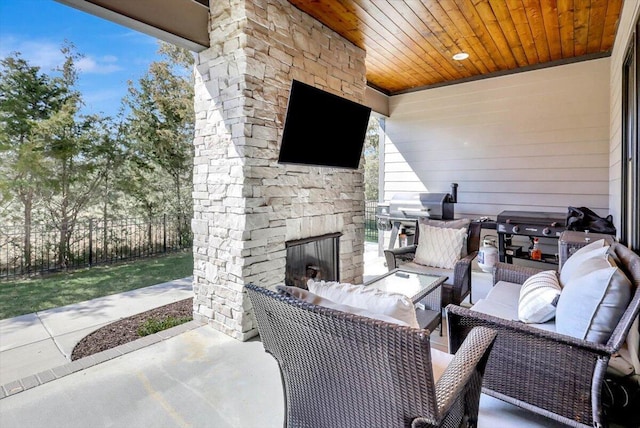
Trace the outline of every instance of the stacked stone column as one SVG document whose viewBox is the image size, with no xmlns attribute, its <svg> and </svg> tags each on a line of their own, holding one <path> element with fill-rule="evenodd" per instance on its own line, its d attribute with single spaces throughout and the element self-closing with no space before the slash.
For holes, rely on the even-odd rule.
<svg viewBox="0 0 640 428">
<path fill-rule="evenodd" d="M 196 67 L 195 100 L 196 119 L 194 173 L 194 217 L 192 221 L 194 236 L 194 317 L 235 338 L 245 340 L 258 334 L 249 302 L 242 287 L 249 282 L 269 287 L 283 282 L 285 274 L 285 241 L 338 232 L 343 232 L 340 242 L 340 275 L 342 282 L 362 282 L 364 243 L 364 205 L 363 172 L 331 168 L 281 165 L 277 163 L 279 143 L 284 123 L 291 80 L 296 79 L 358 102 L 363 102 L 365 87 L 365 55 L 363 51 L 284 0 L 216 0 L 211 3 L 210 30 L 211 48 L 199 54 Z M 318 126 L 332 126 L 319 117 Z"/>
</svg>

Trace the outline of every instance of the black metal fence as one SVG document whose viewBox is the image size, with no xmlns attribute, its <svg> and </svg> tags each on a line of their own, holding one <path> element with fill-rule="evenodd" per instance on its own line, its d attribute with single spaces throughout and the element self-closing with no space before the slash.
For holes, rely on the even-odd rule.
<svg viewBox="0 0 640 428">
<path fill-rule="evenodd" d="M 0 280 L 20 276 L 45 273 L 147 257 L 159 254 L 191 248 L 193 239 L 189 219 L 181 219 L 164 215 L 150 219 L 137 218 L 105 221 L 92 219 L 85 221 L 79 221 L 72 225 L 48 224 L 32 225 L 29 231 L 23 225 L 0 227 Z"/>
<path fill-rule="evenodd" d="M 375 214 L 377 205 L 377 201 L 365 201 L 365 241 L 376 242 L 378 241 L 378 232 L 376 219 Z"/>
</svg>

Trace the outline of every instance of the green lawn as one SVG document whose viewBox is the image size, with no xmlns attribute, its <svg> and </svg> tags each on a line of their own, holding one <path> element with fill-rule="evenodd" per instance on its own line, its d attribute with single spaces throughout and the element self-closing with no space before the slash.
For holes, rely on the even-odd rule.
<svg viewBox="0 0 640 428">
<path fill-rule="evenodd" d="M 122 264 L 96 267 L 28 279 L 4 282 L 0 282 L 0 319 L 8 318 L 80 302 L 95 298 L 149 286 L 193 275 L 193 257 L 191 252 L 180 252 L 156 258 L 138 260 Z"/>
</svg>

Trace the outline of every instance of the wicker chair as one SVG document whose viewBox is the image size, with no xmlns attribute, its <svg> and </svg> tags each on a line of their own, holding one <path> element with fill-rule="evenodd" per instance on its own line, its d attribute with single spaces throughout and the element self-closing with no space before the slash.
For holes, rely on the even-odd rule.
<svg viewBox="0 0 640 428">
<path fill-rule="evenodd" d="M 436 383 L 433 375 L 429 336 L 427 332 L 318 306 L 253 285 L 246 285 L 246 290 L 254 309 L 259 331 L 265 350 L 273 356 L 279 364 L 285 399 L 285 427 L 343 428 L 372 427 L 391 427 L 474 426 L 477 419 L 482 375 L 495 333 L 485 328 L 474 330 Z"/>
<path fill-rule="evenodd" d="M 482 223 L 473 221 L 469 224 L 467 238 L 467 256 L 461 259 L 455 264 L 454 269 L 441 269 L 433 267 L 420 265 L 413 262 L 415 255 L 419 239 L 419 227 L 416 227 L 416 232 L 413 245 L 392 249 L 388 249 L 384 251 L 385 260 L 389 271 L 401 267 L 405 269 L 419 272 L 436 274 L 440 276 L 448 276 L 447 280 L 442 286 L 442 304 L 443 308 L 449 304 L 454 304 L 459 305 L 468 295 L 471 303 L 472 299 L 471 288 L 472 261 L 477 255 L 480 243 L 480 235 Z"/>
<path fill-rule="evenodd" d="M 606 344 L 594 343 L 537 328 L 531 325 L 495 317 L 450 304 L 446 309 L 449 325 L 449 337 L 450 353 L 460 347 L 468 333 L 478 326 L 486 326 L 496 330 L 498 335 L 487 365 L 482 391 L 487 394 L 575 427 L 596 426 L 608 426 L 602 407 L 601 390 L 608 363 L 612 355 L 618 352 L 625 341 L 633 322 L 640 310 L 640 257 L 622 244 L 617 243 L 612 245 L 613 252 L 620 261 L 618 265 L 632 282 L 635 288 L 633 298 Z M 540 270 L 524 267 L 498 263 L 494 271 L 494 284 L 501 280 L 522 284 L 527 277 Z"/>
</svg>

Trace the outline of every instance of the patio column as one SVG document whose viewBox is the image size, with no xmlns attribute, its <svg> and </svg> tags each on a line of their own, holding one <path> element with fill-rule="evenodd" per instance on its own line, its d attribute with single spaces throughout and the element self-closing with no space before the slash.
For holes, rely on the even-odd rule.
<svg viewBox="0 0 640 428">
<path fill-rule="evenodd" d="M 343 232 L 340 242 L 341 281 L 358 283 L 362 281 L 364 245 L 364 198 L 363 171 L 297 166 L 284 166 L 277 163 L 279 144 L 292 79 L 297 79 L 358 102 L 363 102 L 365 89 L 365 52 L 283 0 L 218 0 L 210 2 L 210 48 L 198 55 L 196 68 L 195 97 L 196 118 L 194 172 L 194 216 L 192 223 L 194 238 L 194 317 L 237 339 L 246 340 L 258 334 L 249 301 L 242 289 L 247 282 L 270 287 L 285 281 L 285 241 L 336 232 Z M 331 126 L 318 117 L 318 126 Z"/>
</svg>

